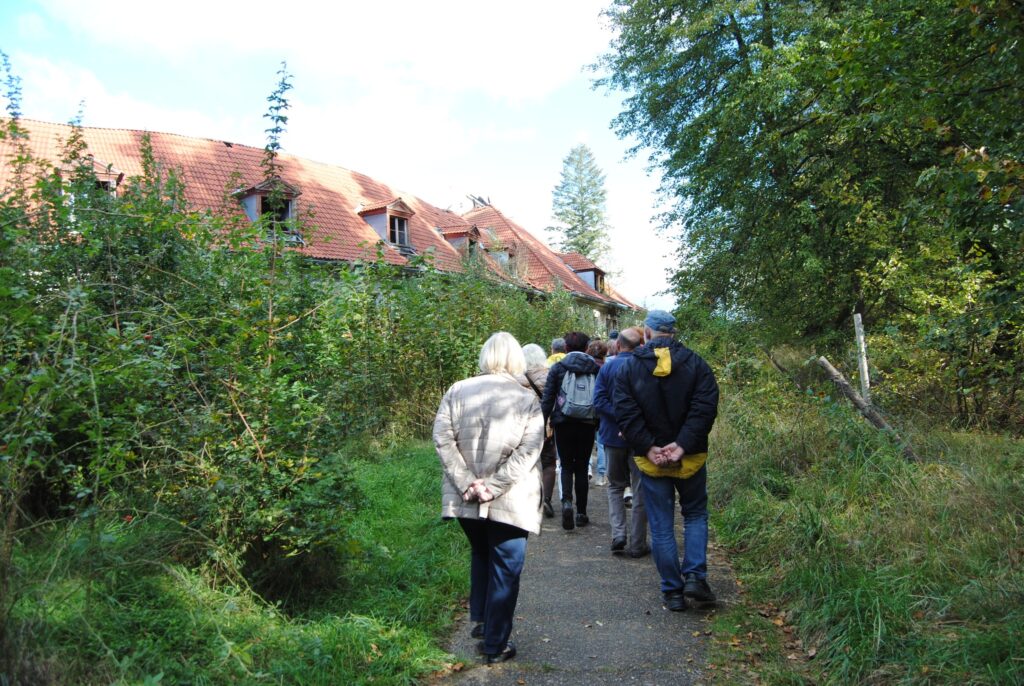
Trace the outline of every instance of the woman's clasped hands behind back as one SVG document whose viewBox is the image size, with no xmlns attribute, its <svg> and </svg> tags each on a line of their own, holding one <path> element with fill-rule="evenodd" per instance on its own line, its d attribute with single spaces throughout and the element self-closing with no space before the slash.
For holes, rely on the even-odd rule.
<svg viewBox="0 0 1024 686">
<path fill-rule="evenodd" d="M 495 497 L 487 487 L 484 479 L 476 479 L 462 495 L 464 502 L 478 502 L 485 503 L 491 501 Z"/>
</svg>

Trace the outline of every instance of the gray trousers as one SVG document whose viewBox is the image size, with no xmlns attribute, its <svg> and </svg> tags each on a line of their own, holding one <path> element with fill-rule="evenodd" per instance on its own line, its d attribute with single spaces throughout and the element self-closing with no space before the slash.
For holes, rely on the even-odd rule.
<svg viewBox="0 0 1024 686">
<path fill-rule="evenodd" d="M 627 447 L 606 446 L 609 510 L 609 518 L 613 540 L 619 538 L 627 537 L 627 516 L 623 497 L 626 486 L 632 487 L 633 499 L 629 525 L 629 531 L 627 551 L 631 553 L 642 553 L 647 546 L 647 536 L 648 524 L 640 483 L 640 471 L 633 459 L 632 450 Z"/>
</svg>

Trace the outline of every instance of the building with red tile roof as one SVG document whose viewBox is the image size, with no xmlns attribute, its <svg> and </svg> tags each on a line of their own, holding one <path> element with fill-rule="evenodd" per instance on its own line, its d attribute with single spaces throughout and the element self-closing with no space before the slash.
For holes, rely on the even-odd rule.
<svg viewBox="0 0 1024 686">
<path fill-rule="evenodd" d="M 500 255 L 499 261 L 506 265 L 506 271 L 526 285 L 539 290 L 549 292 L 559 287 L 568 289 L 581 301 L 592 307 L 599 313 L 608 329 L 617 328 L 621 314 L 639 308 L 614 290 L 604 279 L 605 272 L 583 255 L 576 253 L 556 253 L 544 243 L 483 199 L 473 197 L 474 207 L 462 217 L 475 225 L 480 235 L 480 240 L 492 255 Z"/>
<path fill-rule="evenodd" d="M 187 202 L 194 208 L 256 218 L 269 211 L 267 198 L 275 188 L 283 199 L 283 206 L 275 209 L 283 218 L 303 216 L 304 235 L 288 242 L 297 250 L 317 260 L 351 261 L 376 259 L 378 248 L 387 263 L 406 266 L 414 255 L 429 256 L 434 267 L 443 271 L 462 272 L 465 255 L 476 246 L 482 246 L 484 261 L 498 277 L 544 292 L 564 287 L 614 325 L 618 314 L 636 306 L 587 274 L 601 272 L 592 263 L 580 270 L 582 255 L 562 257 L 492 206 L 475 200 L 475 208 L 461 216 L 361 173 L 279 152 L 276 162 L 278 177 L 267 181 L 262 164 L 264 149 L 234 143 L 158 132 L 84 127 L 79 129 L 98 175 L 112 190 L 125 178 L 142 174 L 142 138 L 148 133 L 154 158 L 165 168 L 179 170 Z M 28 149 L 35 158 L 59 165 L 71 126 L 21 119 L 20 126 L 29 133 Z M 11 140 L 0 140 L 0 190 L 4 185 L 11 157 L 17 153 Z"/>
</svg>

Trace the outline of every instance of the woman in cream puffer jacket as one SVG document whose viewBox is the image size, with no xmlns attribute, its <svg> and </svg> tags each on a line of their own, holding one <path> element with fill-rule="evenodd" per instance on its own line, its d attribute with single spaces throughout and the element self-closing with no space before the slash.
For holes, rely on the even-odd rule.
<svg viewBox="0 0 1024 686">
<path fill-rule="evenodd" d="M 442 488 L 442 518 L 457 518 L 471 544 L 471 575 L 470 618 L 474 622 L 473 635 L 483 639 L 479 648 L 489 662 L 499 662 L 515 656 L 515 647 L 509 640 L 528 534 L 539 533 L 541 521 L 541 484 L 539 458 L 544 436 L 544 421 L 537 395 L 523 386 L 525 363 L 520 346 L 512 335 L 501 331 L 487 340 L 480 354 L 481 375 L 457 382 L 447 391 L 439 406 L 432 434 L 444 474 Z"/>
</svg>

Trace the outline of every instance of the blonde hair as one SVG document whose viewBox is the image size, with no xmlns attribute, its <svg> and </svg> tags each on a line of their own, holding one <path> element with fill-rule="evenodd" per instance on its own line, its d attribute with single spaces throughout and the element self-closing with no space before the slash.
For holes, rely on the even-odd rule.
<svg viewBox="0 0 1024 686">
<path fill-rule="evenodd" d="M 517 340 L 508 332 L 498 332 L 491 335 L 482 348 L 479 357 L 479 365 L 481 373 L 490 374 L 506 373 L 514 375 L 520 375 L 526 371 L 526 361 L 522 350 Z"/>
<path fill-rule="evenodd" d="M 531 369 L 539 367 L 547 367 L 546 363 L 547 357 L 543 349 L 537 344 L 531 343 L 523 346 L 522 350 L 526 361 L 527 369 Z"/>
</svg>

